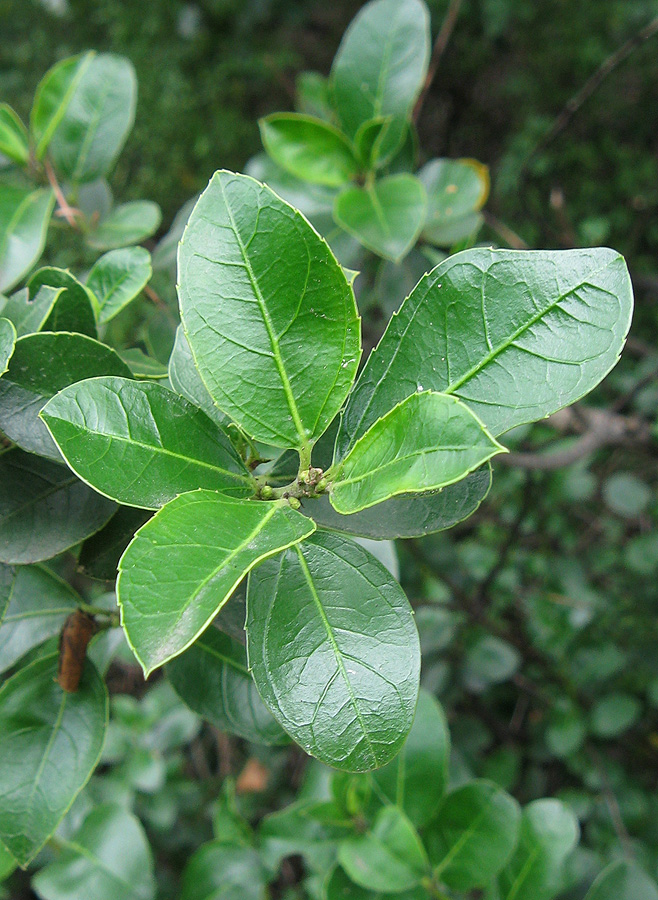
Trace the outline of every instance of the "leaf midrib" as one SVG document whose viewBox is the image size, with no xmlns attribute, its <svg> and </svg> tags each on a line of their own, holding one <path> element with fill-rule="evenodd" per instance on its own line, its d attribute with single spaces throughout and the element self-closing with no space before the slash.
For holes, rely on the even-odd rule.
<svg viewBox="0 0 658 900">
<path fill-rule="evenodd" d="M 308 440 L 294 396 L 281 354 L 280 347 L 271 322 L 264 298 L 261 291 L 241 236 L 238 231 L 231 207 L 226 196 L 223 180 L 220 175 L 218 181 L 224 203 L 231 225 L 232 230 L 241 253 L 250 282 L 258 303 L 272 349 L 274 358 L 282 383 L 287 404 L 300 440 L 300 447 L 308 447 Z"/>
</svg>

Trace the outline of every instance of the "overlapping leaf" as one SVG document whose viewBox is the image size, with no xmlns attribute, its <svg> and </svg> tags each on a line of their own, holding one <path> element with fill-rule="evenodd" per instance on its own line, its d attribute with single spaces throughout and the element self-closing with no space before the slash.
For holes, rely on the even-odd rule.
<svg viewBox="0 0 658 900">
<path fill-rule="evenodd" d="M 150 279 L 152 273 L 150 253 L 140 246 L 111 251 L 100 258 L 93 266 L 87 279 L 87 287 L 97 298 L 99 306 L 99 321 L 106 324 L 137 296 Z"/>
<path fill-rule="evenodd" d="M 37 262 L 44 248 L 47 229 L 55 202 L 54 193 L 49 189 L 40 189 L 33 191 L 11 185 L 4 185 L 0 194 L 0 291 L 9 290 L 23 278 Z"/>
<path fill-rule="evenodd" d="M 356 175 L 359 168 L 349 141 L 336 127 L 311 116 L 297 114 L 275 113 L 259 121 L 263 144 L 270 155 L 277 163 L 296 177 L 314 183 L 337 187 L 343 185 Z"/>
</svg>

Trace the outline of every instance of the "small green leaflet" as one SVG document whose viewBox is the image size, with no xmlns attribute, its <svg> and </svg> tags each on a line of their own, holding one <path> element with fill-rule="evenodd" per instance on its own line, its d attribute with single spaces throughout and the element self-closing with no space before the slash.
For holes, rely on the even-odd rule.
<svg viewBox="0 0 658 900">
<path fill-rule="evenodd" d="M 43 267 L 30 277 L 27 285 L 31 299 L 36 297 L 43 287 L 50 287 L 59 291 L 46 320 L 41 327 L 48 331 L 65 331 L 81 333 L 95 338 L 97 335 L 94 299 L 86 287 L 82 284 L 67 270 L 51 267 Z"/>
<path fill-rule="evenodd" d="M 35 145 L 35 156 L 39 161 L 43 158 L 53 136 L 66 111 L 77 86 L 95 56 L 94 52 L 87 52 L 61 61 L 51 68 L 42 79 L 37 88 L 30 118 L 30 130 L 32 139 Z"/>
<path fill-rule="evenodd" d="M 485 203 L 489 193 L 490 184 L 488 168 L 474 159 L 434 159 L 427 163 L 418 173 L 418 177 L 426 188 L 428 199 L 428 210 L 425 224 L 423 228 L 423 238 L 438 246 L 449 247 L 470 235 L 475 229 L 481 219 L 478 212 Z"/>
<path fill-rule="evenodd" d="M 353 291 L 328 245 L 301 215 L 268 188 L 247 176 L 218 171 L 192 211 L 179 248 L 179 293 L 182 322 L 199 372 L 217 406 L 254 438 L 274 446 L 308 451 L 337 413 L 351 387 L 360 355 L 360 326 Z"/>
<path fill-rule="evenodd" d="M 99 320 L 101 324 L 108 322 L 136 297 L 149 281 L 152 274 L 150 253 L 145 249 L 137 246 L 110 251 L 96 261 L 87 278 L 87 286 L 97 299 L 99 307 Z"/>
<path fill-rule="evenodd" d="M 74 471 L 97 491 L 123 504 L 154 509 L 163 505 L 177 495 L 201 487 L 222 491 L 233 496 L 246 497 L 254 493 L 253 480 L 227 436 L 201 411 L 176 394 L 157 384 L 114 377 L 101 377 L 79 382 L 60 392 L 43 409 L 41 415 L 63 456 Z"/>
<path fill-rule="evenodd" d="M 161 222 L 162 216 L 159 206 L 151 201 L 142 200 L 121 204 L 113 208 L 100 222 L 97 228 L 89 232 L 85 239 L 89 246 L 98 250 L 111 250 L 137 244 L 146 239 L 156 232 Z"/>
<path fill-rule="evenodd" d="M 8 319 L 4 318 L 0 318 L 0 377 L 6 372 L 15 347 L 16 337 L 16 330 L 12 322 Z"/>
<path fill-rule="evenodd" d="M 32 191 L 6 184 L 0 193 L 0 291 L 6 291 L 12 288 L 28 273 L 38 260 L 44 248 L 47 230 L 55 202 L 55 197 L 51 189 L 40 189 Z"/>
<path fill-rule="evenodd" d="M 349 140 L 336 128 L 320 119 L 305 115 L 288 113 L 275 113 L 259 121 L 263 144 L 272 159 L 293 175 L 305 181 L 335 187 L 342 186 L 357 174 L 359 168 Z"/>
<path fill-rule="evenodd" d="M 407 254 L 415 242 L 425 222 L 427 199 L 424 185 L 414 175 L 404 173 L 384 178 L 364 187 L 349 187 L 337 196 L 334 206 L 334 216 L 338 224 L 369 249 L 383 257 L 398 262 Z"/>
<path fill-rule="evenodd" d="M 479 467 L 494 455 L 504 450 L 472 412 L 454 397 L 429 391 L 413 394 L 372 425 L 337 468 L 330 496 L 332 506 L 341 514 L 354 513 L 384 501 L 395 495 L 439 489 L 459 480 Z M 332 479 L 332 469 L 326 475 Z"/>
<path fill-rule="evenodd" d="M 247 596 L 247 644 L 249 665 L 260 694 L 283 727 L 304 750 L 332 766 L 350 771 L 366 771 L 385 764 L 398 752 L 412 724 L 418 693 L 420 651 L 412 610 L 403 591 L 384 566 L 352 540 L 320 532 L 298 546 L 262 564 L 250 574 Z"/>
<path fill-rule="evenodd" d="M 207 627 L 245 575 L 262 560 L 308 537 L 316 526 L 283 501 L 269 503 L 234 499 L 211 491 L 200 490 L 179 496 L 166 505 L 140 529 L 120 560 L 117 592 L 127 637 L 146 675 L 187 649 Z"/>
<path fill-rule="evenodd" d="M 26 866 L 36 855 L 54 831 L 97 765 L 103 744 L 108 715 L 108 700 L 105 686 L 92 664 L 87 660 L 79 692 L 67 695 L 56 682 L 57 653 L 37 660 L 4 683 L 0 693 L 0 838 L 22 866 Z"/>
<path fill-rule="evenodd" d="M 172 387 L 182 396 L 201 409 L 220 426 L 225 427 L 230 423 L 230 419 L 217 408 L 201 378 L 197 369 L 185 334 L 182 325 L 179 325 L 176 334 L 175 343 L 169 361 L 168 372 Z"/>
<path fill-rule="evenodd" d="M 603 248 L 561 251 L 519 251 L 475 249 L 453 255 L 422 278 L 388 326 L 377 348 L 372 352 L 347 403 L 336 444 L 339 459 L 376 420 L 423 385 L 423 389 L 453 394 L 465 401 L 495 437 L 519 424 L 542 418 L 587 394 L 610 370 L 618 360 L 631 321 L 632 289 L 626 263 L 617 252 Z"/>
<path fill-rule="evenodd" d="M 20 165 L 25 165 L 29 158 L 29 146 L 27 129 L 15 111 L 7 103 L 0 103 L 0 153 Z"/>
</svg>

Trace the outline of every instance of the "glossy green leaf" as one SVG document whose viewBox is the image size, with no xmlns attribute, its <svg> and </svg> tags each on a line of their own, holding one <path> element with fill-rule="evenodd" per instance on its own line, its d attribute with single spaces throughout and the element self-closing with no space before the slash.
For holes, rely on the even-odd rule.
<svg viewBox="0 0 658 900">
<path fill-rule="evenodd" d="M 51 189 L 41 189 L 32 191 L 10 185 L 3 185 L 0 191 L 0 291 L 5 291 L 11 288 L 25 276 L 37 262 L 44 248 L 47 229 L 54 206 L 55 198 Z"/>
<path fill-rule="evenodd" d="M 351 540 L 320 532 L 302 544 L 261 565 L 250 575 L 247 598 L 247 643 L 249 664 L 260 694 L 287 732 L 309 753 L 338 768 L 363 772 L 385 764 L 397 754 L 411 727 L 417 699 L 420 660 L 418 638 L 410 606 L 401 588 L 381 563 Z"/>
<path fill-rule="evenodd" d="M 201 487 L 221 491 L 232 496 L 246 497 L 254 493 L 253 480 L 229 439 L 204 413 L 173 392 L 157 384 L 112 377 L 103 377 L 80 382 L 62 391 L 45 406 L 41 415 L 63 456 L 74 471 L 97 491 L 123 504 L 153 509 L 160 507 L 177 495 Z"/>
<path fill-rule="evenodd" d="M 108 713 L 107 691 L 93 665 L 87 661 L 79 691 L 74 694 L 66 694 L 56 682 L 57 654 L 40 659 L 20 671 L 0 688 L 0 757 L 3 763 L 0 769 L 0 838 L 23 867 L 34 858 L 70 807 L 98 763 L 104 739 Z"/>
<path fill-rule="evenodd" d="M 541 418 L 582 397 L 596 385 L 617 362 L 629 326 L 632 309 L 631 284 L 623 257 L 604 248 L 562 251 L 518 251 L 474 249 L 450 257 L 422 279 L 391 322 L 363 370 L 347 404 L 337 442 L 339 459 L 364 432 L 394 405 L 417 391 L 418 387 L 458 395 L 478 416 L 495 436 L 516 425 Z"/>
<path fill-rule="evenodd" d="M 14 351 L 16 340 L 16 330 L 12 322 L 8 319 L 4 318 L 0 318 L 0 377 L 7 371 L 10 360 Z"/>
<path fill-rule="evenodd" d="M 135 347 L 126 350 L 122 350 L 119 355 L 123 361 L 127 364 L 135 378 L 157 380 L 168 378 L 168 368 L 156 359 L 143 352 L 140 348 Z"/>
<path fill-rule="evenodd" d="M 490 184 L 488 168 L 476 160 L 468 159 L 434 159 L 427 163 L 418 173 L 418 177 L 423 183 L 426 189 L 428 200 L 427 218 L 423 230 L 423 238 L 441 247 L 450 247 L 459 240 L 469 236 L 478 220 L 474 215 L 482 208 L 488 197 Z"/>
<path fill-rule="evenodd" d="M 93 491 L 65 467 L 49 460 L 32 455 L 17 448 L 0 455 L 0 562 L 26 564 L 48 559 L 74 546 L 104 526 L 117 508 L 115 504 Z"/>
<path fill-rule="evenodd" d="M 150 253 L 145 249 L 138 246 L 111 251 L 100 258 L 93 266 L 87 279 L 87 287 L 97 298 L 99 306 L 99 321 L 106 324 L 137 296 L 150 279 L 152 274 Z"/>
<path fill-rule="evenodd" d="M 523 812 L 518 846 L 514 855 L 499 877 L 499 888 L 502 900 L 552 900 L 560 890 L 564 862 L 577 843 L 579 834 L 578 823 L 573 813 L 562 803 L 555 799 L 543 799 L 534 801 L 526 806 Z"/>
<path fill-rule="evenodd" d="M 142 509 L 121 505 L 117 511 L 103 528 L 83 543 L 78 559 L 78 566 L 81 572 L 92 578 L 108 581 L 116 580 L 119 560 L 137 530 L 151 517 L 151 513 Z"/>
<path fill-rule="evenodd" d="M 353 292 L 330 249 L 303 217 L 266 187 L 246 176 L 217 171 L 191 214 L 179 251 L 179 291 L 182 320 L 200 374 L 217 406 L 256 439 L 283 448 L 309 448 L 332 421 L 351 387 L 360 355 L 360 325 Z"/>
<path fill-rule="evenodd" d="M 81 380 L 102 375 L 131 376 L 130 370 L 112 349 L 83 334 L 40 332 L 19 338 L 7 372 L 0 380 L 0 428 L 8 438 L 24 450 L 61 461 L 61 456 L 39 414 L 47 401 L 64 388 Z"/>
<path fill-rule="evenodd" d="M 329 530 L 379 540 L 416 537 L 450 528 L 475 512 L 487 495 L 491 485 L 491 468 L 488 464 L 462 480 L 439 491 L 428 493 L 400 495 L 354 514 L 346 516 L 337 513 L 331 504 L 328 495 L 302 502 L 301 511 Z"/>
<path fill-rule="evenodd" d="M 157 230 L 160 224 L 162 216 L 159 206 L 154 202 L 145 200 L 126 203 L 117 206 L 103 219 L 95 230 L 89 232 L 86 238 L 88 245 L 94 249 L 106 251 L 137 244 L 154 234 Z"/>
<path fill-rule="evenodd" d="M 49 287 L 59 291 L 47 318 L 41 327 L 47 331 L 76 332 L 96 338 L 97 336 L 94 300 L 86 287 L 82 284 L 67 270 L 51 267 L 45 267 L 38 270 L 29 280 L 27 286 L 31 297 L 35 298 L 43 287 Z"/>
<path fill-rule="evenodd" d="M 438 489 L 460 480 L 503 449 L 471 411 L 455 398 L 448 395 L 426 391 L 412 395 L 376 422 L 358 441 L 336 469 L 330 496 L 331 504 L 337 512 L 347 515 L 367 508 L 397 495 Z M 332 469 L 326 477 L 332 478 Z"/>
<path fill-rule="evenodd" d="M 393 116 L 396 121 L 395 127 L 390 129 L 387 150 L 394 150 L 401 141 L 405 125 L 426 77 L 430 51 L 430 27 L 428 10 L 423 0 L 375 0 L 362 8 L 346 31 L 334 60 L 331 76 L 331 85 L 338 116 L 348 135 L 354 136 L 362 123 L 381 116 Z"/>
<path fill-rule="evenodd" d="M 167 675 L 180 697 L 191 709 L 225 733 L 233 734 L 255 743 L 268 745 L 286 743 L 287 736 L 261 700 L 247 666 L 247 657 L 245 647 L 211 625 L 190 648 L 167 665 Z"/>
<path fill-rule="evenodd" d="M 372 773 L 376 792 L 401 808 L 416 827 L 423 827 L 435 814 L 440 804 L 447 782 L 450 751 L 450 737 L 444 712 L 435 699 L 426 690 L 420 690 L 413 726 L 398 756 L 388 764 Z"/>
<path fill-rule="evenodd" d="M 517 802 L 495 784 L 486 781 L 474 780 L 448 794 L 440 806 L 434 822 L 429 826 L 426 841 L 435 876 L 440 882 L 455 890 L 465 891 L 486 886 L 502 870 L 514 851 L 518 840 L 521 812 Z"/>
<path fill-rule="evenodd" d="M 197 370 L 187 339 L 181 324 L 177 329 L 175 342 L 169 362 L 169 377 L 172 387 L 180 394 L 192 403 L 200 408 L 218 424 L 224 427 L 229 424 L 230 420 L 214 403 Z"/>
<path fill-rule="evenodd" d="M 16 569 L 4 605 L 0 595 L 0 672 L 6 671 L 29 651 L 57 633 L 70 613 L 74 611 L 80 598 L 70 586 L 47 569 L 37 566 L 23 566 Z"/>
<path fill-rule="evenodd" d="M 375 891 L 362 887 L 351 880 L 340 866 L 336 866 L 330 873 L 323 885 L 322 900 L 378 900 L 389 895 L 384 891 Z M 397 900 L 427 900 L 427 891 L 420 885 L 410 890 L 396 893 Z"/>
<path fill-rule="evenodd" d="M 402 173 L 381 179 L 366 187 L 354 187 L 344 190 L 335 200 L 334 215 L 337 222 L 366 247 L 381 256 L 399 262 L 412 247 L 422 228 L 425 219 L 427 199 L 422 183 L 413 175 Z"/>
<path fill-rule="evenodd" d="M 260 120 L 259 124 L 263 145 L 273 160 L 296 177 L 309 182 L 335 187 L 345 184 L 357 174 L 358 164 L 349 141 L 342 132 L 326 122 L 308 115 L 288 113 L 275 113 Z"/>
<path fill-rule="evenodd" d="M 631 860 L 619 860 L 612 863 L 603 870 L 597 878 L 587 894 L 585 900 L 658 900 L 658 886 L 637 863 Z"/>
<path fill-rule="evenodd" d="M 73 90 L 50 140 L 48 151 L 58 175 L 72 184 L 92 182 L 108 174 L 123 146 L 134 121 L 137 93 L 137 84 L 133 66 L 127 59 L 109 54 L 95 55 L 85 66 L 80 78 L 76 78 Z"/>
<path fill-rule="evenodd" d="M 123 807 L 104 802 L 90 811 L 73 837 L 61 840 L 62 848 L 56 859 L 38 872 L 32 882 L 34 890 L 44 900 L 70 900 L 75 897 L 83 897 L 87 900 L 147 900 L 153 900 L 156 892 L 152 856 L 146 835 L 139 820 Z"/>
<path fill-rule="evenodd" d="M 10 320 L 14 326 L 18 337 L 33 333 L 41 330 L 50 315 L 58 297 L 62 294 L 62 289 L 45 286 L 40 288 L 35 295 L 31 296 L 27 287 L 15 292 L 0 306 L 0 311 L 4 317 Z"/>
<path fill-rule="evenodd" d="M 15 111 L 7 103 L 0 103 L 0 154 L 21 165 L 25 165 L 29 158 L 29 147 L 27 129 Z"/>
<path fill-rule="evenodd" d="M 417 886 L 423 878 L 429 874 L 429 865 L 425 851 L 417 833 L 402 811 L 394 806 L 388 806 L 379 811 L 370 829 L 364 833 L 344 840 L 339 847 L 338 858 L 341 865 L 354 882 L 368 889 L 393 894 L 409 890 Z"/>
<path fill-rule="evenodd" d="M 315 525 L 289 507 L 285 501 L 270 503 L 238 500 L 209 491 L 201 490 L 179 496 L 164 507 L 139 531 L 121 559 L 117 590 L 122 612 L 122 621 L 131 645 L 146 673 L 167 662 L 189 647 L 212 621 L 244 576 L 262 560 L 302 540 L 313 532 Z"/>
<path fill-rule="evenodd" d="M 30 118 L 30 129 L 35 148 L 35 155 L 38 160 L 42 159 L 58 126 L 66 112 L 69 104 L 78 84 L 94 58 L 94 52 L 87 53 L 65 59 L 50 68 L 37 87 Z"/>
<path fill-rule="evenodd" d="M 183 872 L 180 896 L 180 900 L 266 900 L 265 874 L 258 853 L 253 849 L 245 846 L 212 842 L 203 845 L 193 854 Z"/>
</svg>

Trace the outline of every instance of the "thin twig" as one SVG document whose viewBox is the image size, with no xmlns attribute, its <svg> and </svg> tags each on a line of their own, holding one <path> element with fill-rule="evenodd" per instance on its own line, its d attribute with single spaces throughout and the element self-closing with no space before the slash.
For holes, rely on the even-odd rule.
<svg viewBox="0 0 658 900">
<path fill-rule="evenodd" d="M 439 67 L 441 59 L 446 49 L 457 21 L 463 0 L 451 0 L 434 45 L 430 62 L 424 85 L 414 107 L 412 117 L 414 124 L 418 120 L 422 107 Z"/>
<path fill-rule="evenodd" d="M 587 751 L 599 773 L 601 779 L 602 791 L 615 832 L 626 858 L 634 859 L 634 854 L 631 839 L 624 822 L 616 795 L 613 790 L 605 767 L 597 750 L 593 746 L 588 746 Z"/>
<path fill-rule="evenodd" d="M 80 211 L 73 208 L 69 205 L 62 191 L 54 171 L 50 162 L 46 158 L 44 166 L 47 177 L 52 189 L 55 194 L 58 206 L 58 214 L 72 227 L 78 230 L 79 226 L 75 215 L 80 215 Z"/>
<path fill-rule="evenodd" d="M 615 51 L 603 62 L 597 70 L 585 83 L 576 94 L 571 97 L 553 123 L 549 130 L 534 148 L 524 165 L 524 170 L 528 164 L 544 151 L 567 126 L 575 114 L 593 94 L 607 77 L 639 47 L 654 35 L 658 34 L 658 16 Z"/>
<path fill-rule="evenodd" d="M 527 243 L 515 232 L 511 228 L 487 211 L 483 211 L 482 214 L 487 225 L 513 249 L 520 250 L 524 250 L 528 249 Z"/>
</svg>

